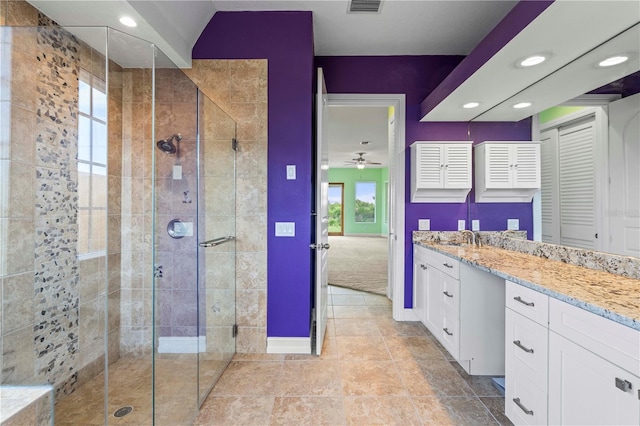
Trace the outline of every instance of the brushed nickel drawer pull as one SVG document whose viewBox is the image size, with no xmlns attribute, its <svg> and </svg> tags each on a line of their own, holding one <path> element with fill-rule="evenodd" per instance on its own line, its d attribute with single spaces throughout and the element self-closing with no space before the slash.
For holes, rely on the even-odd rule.
<svg viewBox="0 0 640 426">
<path fill-rule="evenodd" d="M 451 265 L 447 263 L 443 263 L 444 266 L 448 268 L 453 268 L 453 265 Z"/>
<path fill-rule="evenodd" d="M 631 391 L 632 389 L 632 383 L 626 380 L 615 377 L 615 385 L 616 387 L 624 392 Z"/>
<path fill-rule="evenodd" d="M 534 302 L 527 302 L 523 300 L 520 296 L 516 296 L 515 298 L 514 296 L 514 300 L 523 304 L 530 307 L 534 307 L 535 306 Z"/>
<path fill-rule="evenodd" d="M 520 340 L 516 340 L 512 342 L 518 347 L 524 351 L 528 353 L 534 353 L 534 350 L 526 347 L 521 344 Z"/>
<path fill-rule="evenodd" d="M 449 291 L 444 291 L 443 294 L 448 297 L 453 298 L 453 295 L 449 293 L 447 292 Z"/>
<path fill-rule="evenodd" d="M 443 330 L 447 335 L 452 336 L 453 336 L 453 332 L 452 334 L 448 329 L 449 328 L 443 328 Z"/>
<path fill-rule="evenodd" d="M 513 401 L 520 409 L 528 415 L 533 415 L 534 413 L 533 411 L 528 409 L 520 402 L 520 398 L 514 398 Z"/>
</svg>

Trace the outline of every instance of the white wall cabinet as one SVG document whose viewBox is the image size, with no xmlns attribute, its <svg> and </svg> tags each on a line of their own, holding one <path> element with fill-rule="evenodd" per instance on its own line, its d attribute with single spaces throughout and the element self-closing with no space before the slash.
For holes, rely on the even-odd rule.
<svg viewBox="0 0 640 426">
<path fill-rule="evenodd" d="M 429 249 L 414 245 L 414 311 L 416 307 L 420 320 L 467 372 L 474 375 L 504 375 L 504 280 Z"/>
<path fill-rule="evenodd" d="M 540 188 L 541 183 L 540 172 L 540 142 L 525 142 L 487 141 L 479 144 L 474 148 L 475 154 L 475 202 L 530 202 L 533 196 Z"/>
<path fill-rule="evenodd" d="M 471 171 L 472 167 L 472 152 L 471 148 L 472 142 L 467 141 L 429 142 L 417 141 L 411 145 L 411 202 L 422 203 L 465 202 L 472 185 Z"/>
</svg>

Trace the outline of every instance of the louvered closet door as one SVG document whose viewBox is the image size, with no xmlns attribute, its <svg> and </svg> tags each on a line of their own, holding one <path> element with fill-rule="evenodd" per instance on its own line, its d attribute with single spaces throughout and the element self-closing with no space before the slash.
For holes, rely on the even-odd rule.
<svg viewBox="0 0 640 426">
<path fill-rule="evenodd" d="M 554 128 L 548 131 L 542 132 L 540 137 L 541 143 L 541 212 L 542 234 L 542 241 L 547 243 L 558 244 L 560 231 L 559 226 L 558 177 L 558 130 Z"/>
<path fill-rule="evenodd" d="M 514 188 L 540 188 L 540 176 L 539 172 L 540 168 L 538 152 L 540 148 L 538 144 L 522 144 L 514 146 Z"/>
<path fill-rule="evenodd" d="M 417 163 L 416 166 L 416 186 L 419 188 L 444 188 L 443 173 L 444 162 L 443 153 L 444 145 L 438 144 L 421 144 L 417 147 L 416 158 Z"/>
<path fill-rule="evenodd" d="M 510 152 L 510 146 L 507 144 L 495 144 L 486 146 L 486 160 L 488 164 L 486 175 L 486 188 L 512 188 L 511 168 L 512 164 Z"/>
<path fill-rule="evenodd" d="M 461 144 L 459 145 L 453 144 L 445 146 L 445 157 L 444 161 L 445 167 L 445 188 L 450 188 L 454 189 L 459 188 L 465 189 L 471 187 L 471 144 Z"/>
<path fill-rule="evenodd" d="M 585 120 L 563 127 L 559 128 L 559 161 L 560 215 L 560 244 L 576 247 L 592 249 L 597 248 L 596 233 L 596 189 L 594 116 Z"/>
</svg>

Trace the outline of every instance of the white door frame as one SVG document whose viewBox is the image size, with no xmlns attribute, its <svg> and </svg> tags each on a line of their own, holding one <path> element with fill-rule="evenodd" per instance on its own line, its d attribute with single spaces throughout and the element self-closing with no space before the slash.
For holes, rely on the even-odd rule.
<svg viewBox="0 0 640 426">
<path fill-rule="evenodd" d="M 334 94 L 328 93 L 328 106 L 365 106 L 395 107 L 395 137 L 393 141 L 389 141 L 390 171 L 389 204 L 390 208 L 389 229 L 389 238 L 394 238 L 395 253 L 390 253 L 389 260 L 389 266 L 393 273 L 390 279 L 390 288 L 392 293 L 387 296 L 392 296 L 393 318 L 398 321 L 411 321 L 415 320 L 412 310 L 404 308 L 405 232 L 405 142 L 406 102 L 404 94 Z"/>
</svg>

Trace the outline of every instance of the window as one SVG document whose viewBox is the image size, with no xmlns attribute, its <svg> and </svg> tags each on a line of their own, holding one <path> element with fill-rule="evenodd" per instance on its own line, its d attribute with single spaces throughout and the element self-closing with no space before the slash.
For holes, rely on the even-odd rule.
<svg viewBox="0 0 640 426">
<path fill-rule="evenodd" d="M 329 235 L 343 235 L 344 233 L 343 226 L 344 228 L 343 205 L 344 183 L 329 183 L 328 198 L 328 212 L 329 220 L 328 229 Z"/>
<path fill-rule="evenodd" d="M 355 223 L 376 223 L 376 182 L 355 182 Z"/>
<path fill-rule="evenodd" d="M 105 82 L 81 70 L 79 80 L 78 113 L 78 156 L 77 160 L 78 176 L 78 225 L 79 229 L 78 244 L 78 254 L 82 259 L 106 254 L 107 206 L 107 101 L 105 86 Z"/>
</svg>

